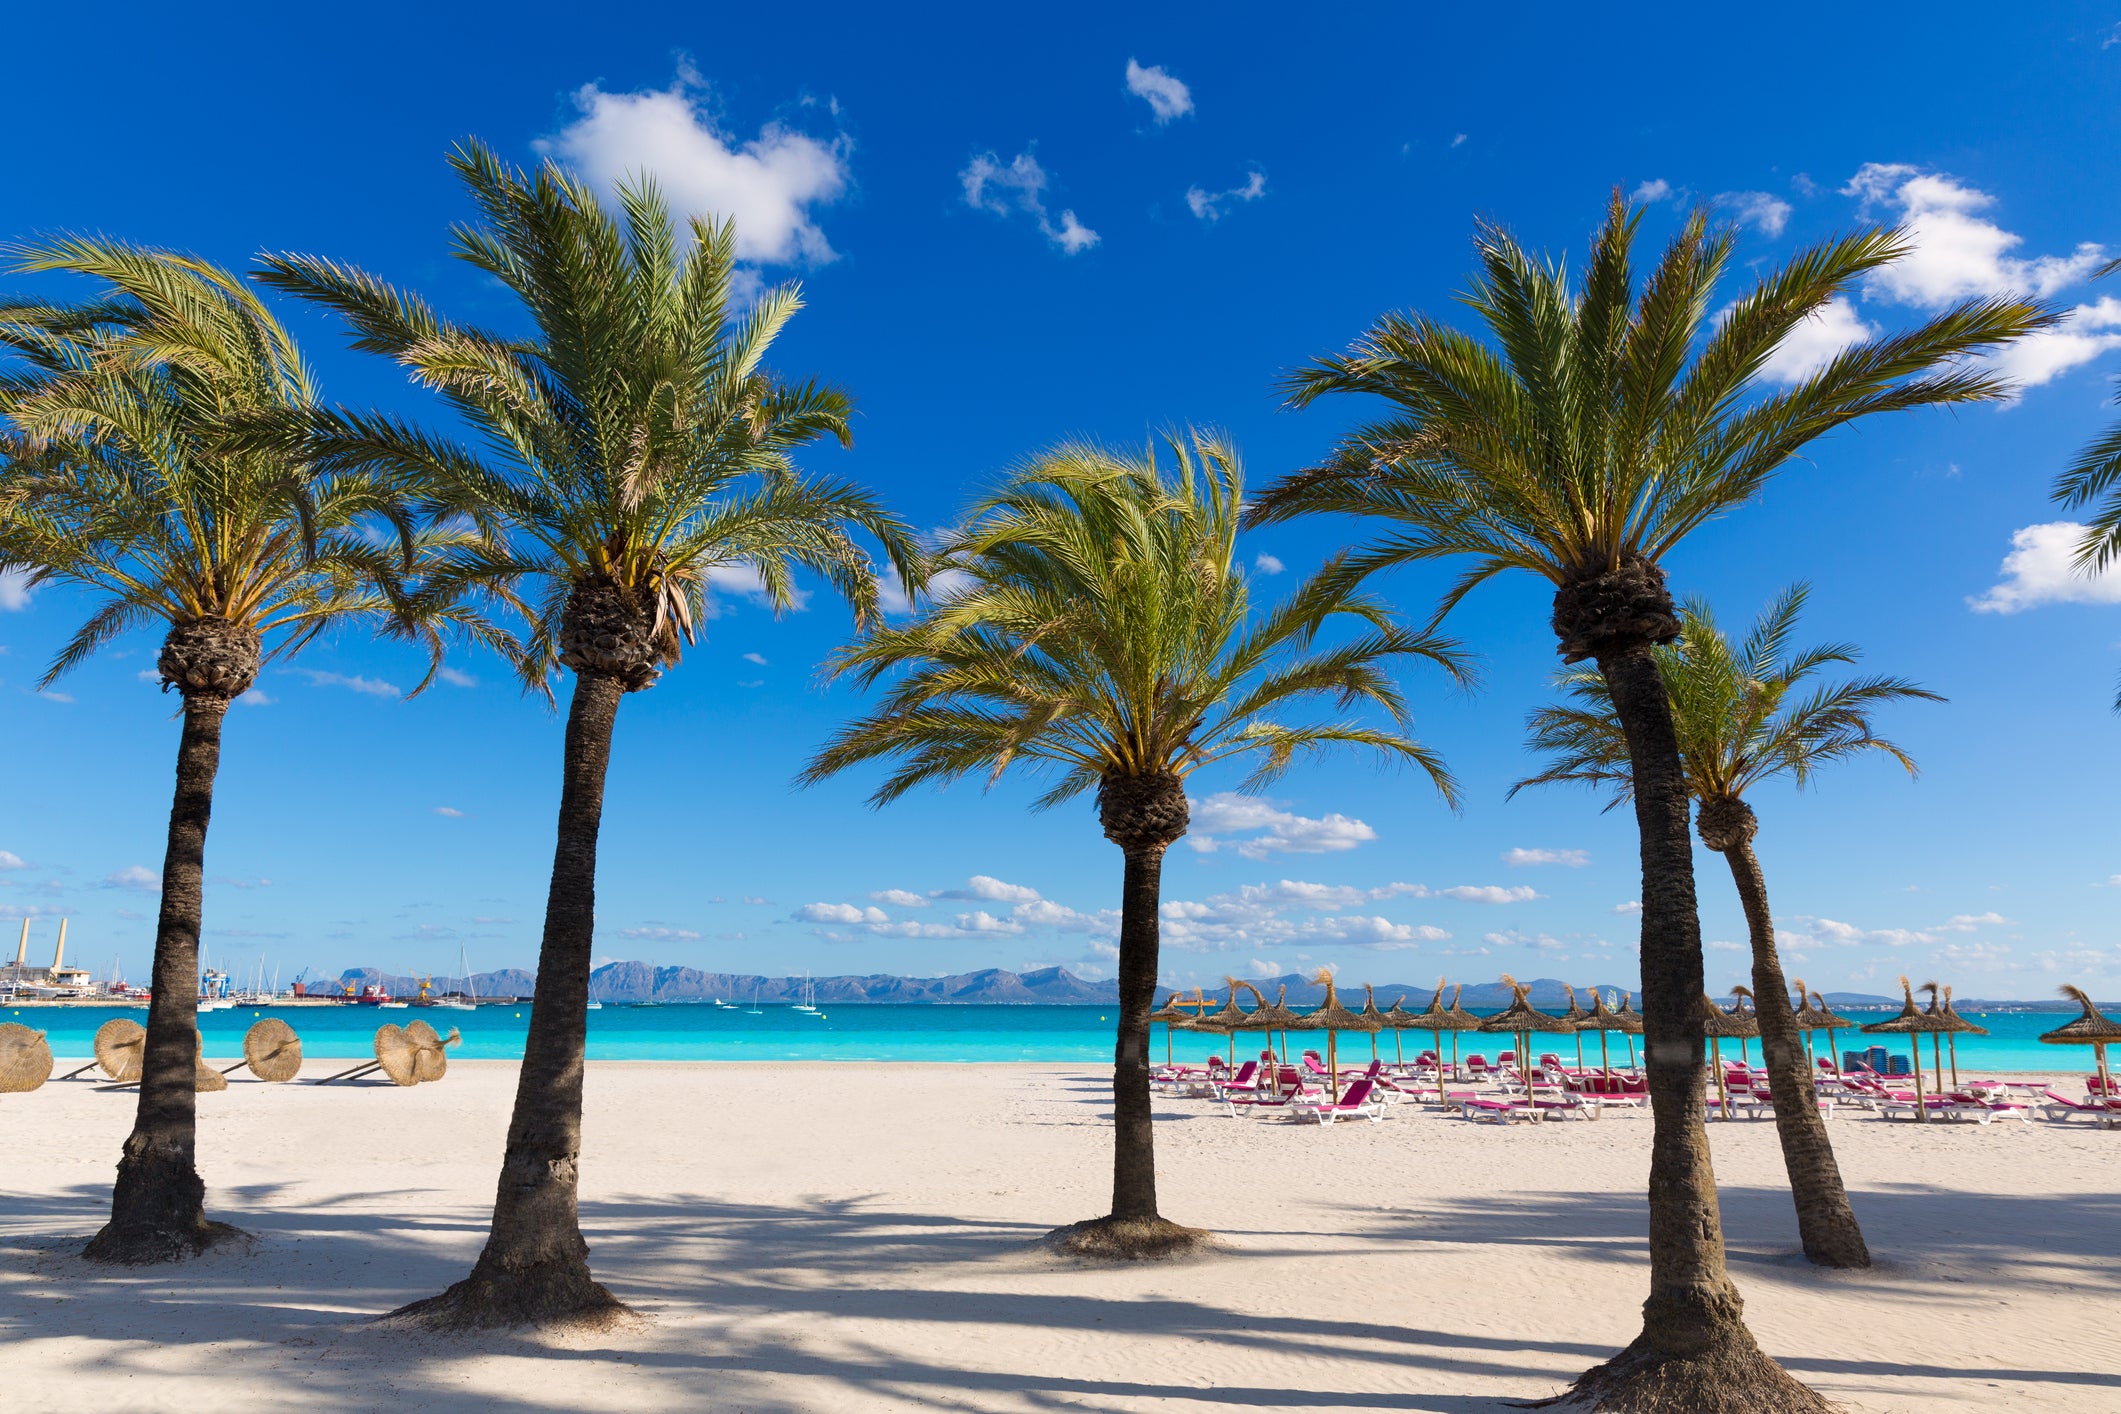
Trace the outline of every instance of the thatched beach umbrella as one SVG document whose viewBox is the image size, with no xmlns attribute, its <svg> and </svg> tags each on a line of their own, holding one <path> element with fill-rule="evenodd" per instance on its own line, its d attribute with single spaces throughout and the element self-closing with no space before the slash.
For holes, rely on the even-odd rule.
<svg viewBox="0 0 2121 1414">
<path fill-rule="evenodd" d="M 1369 1023 L 1369 1029 L 1373 1061 L 1379 1060 L 1377 1036 L 1379 1032 L 1390 1027 L 1385 1015 L 1376 1005 L 1373 984 L 1364 983 L 1365 1005 L 1358 1015 Z"/>
<path fill-rule="evenodd" d="M 1507 1033 L 1513 1035 L 1519 1071 L 1529 1096 L 1532 1084 L 1532 1068 L 1527 1062 L 1530 1045 L 1529 1037 L 1534 1033 L 1553 1034 L 1570 1032 L 1574 1028 L 1560 1018 L 1531 1008 L 1528 998 L 1529 987 L 1518 983 L 1508 974 L 1502 974 L 1500 981 L 1512 989 L 1512 1000 L 1505 1010 L 1480 1021 L 1477 1028 L 1484 1032 Z"/>
<path fill-rule="evenodd" d="M 1832 1011 L 1825 1002 L 1821 994 L 1812 991 L 1809 1014 L 1813 1028 L 1827 1031 L 1830 1050 L 1839 1050 L 1833 1033 L 1840 1029 L 1858 1029 L 1857 1023 Z M 1830 1057 L 1834 1063 L 1834 1071 L 1838 1076 L 1841 1072 L 1840 1058 L 1838 1053 Z"/>
<path fill-rule="evenodd" d="M 378 1065 L 393 1082 L 402 1087 L 410 1087 L 419 1083 L 416 1068 L 418 1046 L 406 1036 L 404 1029 L 393 1023 L 388 1023 L 378 1028 L 373 1039 L 373 1051 Z"/>
<path fill-rule="evenodd" d="M 1560 1019 L 1568 1024 L 1575 1037 L 1578 1054 L 1578 1068 L 1582 1069 L 1584 1064 L 1582 1032 L 1593 1020 L 1593 1013 L 1584 1009 L 1578 1002 L 1572 985 L 1563 983 L 1568 999 L 1568 1010 Z"/>
<path fill-rule="evenodd" d="M 1930 1003 L 1923 1013 L 1937 1024 L 1933 1035 L 1933 1059 L 1937 1087 L 1941 1093 L 1944 1087 L 1941 1049 L 1948 1044 L 1950 1049 L 1952 1082 L 1954 1089 L 1959 1085 L 1956 1063 L 1956 1034 L 1989 1034 L 1986 1029 L 1964 1019 L 1951 1008 L 1949 987 L 1940 988 L 1938 983 L 1933 981 L 1924 983 L 1922 990 L 1930 992 Z"/>
<path fill-rule="evenodd" d="M 1164 1008 L 1151 1013 L 1147 1019 L 1150 1023 L 1163 1022 L 1166 1027 L 1167 1053 L 1167 1068 L 1173 1064 L 1173 1031 L 1189 1022 L 1193 1013 L 1180 1001 L 1181 993 L 1173 990 Z"/>
<path fill-rule="evenodd" d="M 1268 1054 L 1272 1056 L 1274 1048 L 1273 1032 L 1285 1032 L 1297 1021 L 1297 1017 L 1286 1005 L 1286 985 L 1281 986 L 1276 1001 L 1269 1002 L 1255 984 L 1238 983 L 1254 996 L 1256 1005 L 1246 1017 L 1242 1029 L 1266 1033 Z M 1284 1034 L 1280 1064 L 1286 1064 L 1286 1035 Z M 1275 1093 L 1279 1093 L 1278 1071 L 1271 1076 Z"/>
<path fill-rule="evenodd" d="M 299 1071 L 302 1061 L 302 1049 L 300 1039 L 289 1024 L 277 1018 L 267 1018 L 256 1022 L 247 1030 L 243 1040 L 244 1060 L 222 1072 L 226 1074 L 241 1066 L 247 1066 L 259 1080 L 275 1084 L 291 1080 Z"/>
<path fill-rule="evenodd" d="M 422 1083 L 439 1080 L 446 1074 L 446 1047 L 461 1042 L 461 1032 L 453 1026 L 446 1037 L 439 1036 L 425 1020 L 414 1020 L 405 1029 L 405 1035 L 415 1048 L 414 1068 L 416 1080 Z"/>
<path fill-rule="evenodd" d="M 53 1058 L 44 1032 L 14 1022 L 0 1023 L 0 1093 L 25 1093 L 41 1087 L 49 1078 L 53 1068 Z"/>
<path fill-rule="evenodd" d="M 1607 1006 L 1602 994 L 1593 989 L 1593 1005 L 1586 1021 L 1580 1023 L 1579 1030 L 1596 1030 L 1600 1037 L 1602 1067 L 1607 1078 L 1612 1078 L 1607 1037 L 1609 1032 L 1619 1032 L 1630 1037 L 1641 1032 L 1640 1018 L 1631 1019 L 1616 1012 Z M 1632 1058 L 1632 1039 L 1630 1039 L 1630 1053 Z"/>
<path fill-rule="evenodd" d="M 1395 1040 L 1395 1066 L 1403 1068 L 1405 1064 L 1403 1055 L 1402 1034 L 1406 1029 L 1422 1029 L 1414 1013 L 1407 1012 L 1404 1007 L 1405 998 L 1403 994 L 1381 1014 L 1385 1027 L 1393 1031 Z"/>
<path fill-rule="evenodd" d="M 1324 1029 L 1328 1035 L 1328 1055 L 1327 1060 L 1332 1098 L 1338 1102 L 1337 1034 L 1342 1031 L 1375 1031 L 1376 1024 L 1359 1014 L 1348 1011 L 1339 1000 L 1334 978 L 1330 969 L 1321 968 L 1311 981 L 1325 985 L 1326 993 L 1323 1003 L 1303 1017 L 1308 1029 Z"/>
<path fill-rule="evenodd" d="M 1910 1038 L 1915 1086 L 1917 1091 L 1917 1119 L 1926 1123 L 1927 1113 L 1919 1051 L 1919 1035 L 1937 1030 L 1940 1024 L 1927 1018 L 1916 1008 L 1908 979 L 1903 975 L 1900 979 L 1904 992 L 1904 1004 L 1902 1013 L 1885 1021 L 1865 1025 L 1860 1029 L 1867 1034 L 1907 1034 Z"/>
<path fill-rule="evenodd" d="M 1229 996 L 1222 1007 L 1192 1023 L 1193 1028 L 1225 1035 L 1229 1046 L 1229 1064 L 1235 1068 L 1235 1033 L 1245 1028 L 1251 1015 L 1238 1004 L 1239 984 L 1233 979 L 1227 979 L 1229 983 Z"/>
<path fill-rule="evenodd" d="M 195 1029 L 195 1054 L 194 1083 L 195 1093 L 225 1091 L 228 1087 L 228 1082 L 223 1074 L 206 1063 L 203 1056 L 203 1033 Z"/>
<path fill-rule="evenodd" d="M 1702 1018 L 1705 1035 L 1712 1045 L 1712 1068 L 1715 1074 L 1719 1099 L 1719 1116 L 1728 1121 L 1729 1113 L 1727 1086 L 1720 1060 L 1720 1038 L 1749 1038 L 1759 1035 L 1757 1020 L 1742 1010 L 1727 1011 L 1720 1007 L 1707 995 L 1702 995 Z"/>
<path fill-rule="evenodd" d="M 114 1081 L 123 1083 L 139 1080 L 146 1032 L 144 1027 L 129 1018 L 119 1017 L 104 1022 L 94 1035 L 93 1048 L 96 1064 Z"/>
<path fill-rule="evenodd" d="M 1455 1079 L 1457 1060 L 1457 1032 L 1479 1029 L 1479 1019 L 1457 1007 L 1455 998 L 1452 1006 L 1447 1008 L 1442 1005 L 1442 997 L 1446 984 L 1444 978 L 1439 978 L 1436 992 L 1428 1008 L 1414 1017 L 1417 1028 L 1430 1030 L 1435 1034 L 1440 1103 L 1448 1103 L 1445 1089 L 1446 1073 L 1442 1052 L 1442 1034 L 1447 1031 L 1453 1034 L 1453 1055 L 1449 1074 Z"/>
<path fill-rule="evenodd" d="M 2039 1036 L 2041 1042 L 2051 1044 L 2089 1044 L 2094 1047 L 2102 1100 L 2109 1103 L 2115 1099 L 2105 1046 L 2121 1041 L 2121 1025 L 2097 1011 L 2087 994 L 2073 985 L 2065 985 L 2060 989 L 2061 995 L 2078 1003 L 2082 1009 L 2082 1015 L 2061 1027 Z"/>
<path fill-rule="evenodd" d="M 1612 1014 L 1626 1025 L 1619 1028 L 1628 1039 L 1629 1066 L 1631 1070 L 1636 1068 L 1636 1057 L 1632 1038 L 1644 1034 L 1645 1021 L 1641 1014 L 1632 1008 L 1632 993 L 1623 991 L 1621 1005 Z"/>
</svg>

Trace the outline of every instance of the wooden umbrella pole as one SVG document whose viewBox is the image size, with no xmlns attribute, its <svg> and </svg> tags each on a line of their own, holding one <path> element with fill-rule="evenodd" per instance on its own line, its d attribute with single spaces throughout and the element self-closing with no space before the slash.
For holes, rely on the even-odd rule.
<svg viewBox="0 0 2121 1414">
<path fill-rule="evenodd" d="M 1960 1083 L 1957 1072 L 1956 1057 L 1956 1034 L 1947 1037 L 1947 1043 L 1950 1061 L 1953 1089 L 1957 1089 Z"/>
<path fill-rule="evenodd" d="M 1611 1072 L 1607 1033 L 1602 1030 L 1600 1031 L 1602 1067 L 1606 1081 L 1611 1082 Z"/>
<path fill-rule="evenodd" d="M 1932 1033 L 1933 1045 L 1933 1059 L 1935 1071 L 1935 1087 L 1941 1094 L 1944 1088 L 1943 1079 L 1943 1037 L 1941 1033 Z"/>
<path fill-rule="evenodd" d="M 1444 1063 L 1442 1057 L 1442 1033 L 1440 1029 L 1433 1033 L 1436 1042 L 1435 1059 L 1438 1076 L 1440 1106 L 1447 1106 L 1448 1100 L 1446 1088 Z"/>
<path fill-rule="evenodd" d="M 1918 1122 L 1926 1123 L 1927 1114 L 1919 1052 L 1919 1034 L 1910 1033 L 1915 1085 L 1917 1090 L 1917 1112 Z"/>
<path fill-rule="evenodd" d="M 1632 1033 L 1627 1033 L 1626 1037 L 1627 1041 L 1629 1057 L 1629 1069 L 1632 1071 L 1637 1068 L 1636 1057 L 1632 1039 Z"/>
<path fill-rule="evenodd" d="M 1395 1029 L 1395 1063 L 1397 1067 L 1403 1070 L 1405 1065 L 1403 1056 L 1402 1031 Z"/>
<path fill-rule="evenodd" d="M 1712 1037 L 1712 1064 L 1716 1075 L 1719 1098 L 1719 1118 L 1727 1121 L 1729 1117 L 1728 1095 L 1723 1069 L 1720 1063 L 1720 1039 Z"/>
<path fill-rule="evenodd" d="M 1337 1105 L 1339 1095 L 1337 1061 L 1337 1032 L 1329 1029 L 1328 1034 L 1329 1041 L 1328 1046 L 1327 1066 L 1329 1073 L 1329 1092 L 1333 1103 Z"/>
</svg>

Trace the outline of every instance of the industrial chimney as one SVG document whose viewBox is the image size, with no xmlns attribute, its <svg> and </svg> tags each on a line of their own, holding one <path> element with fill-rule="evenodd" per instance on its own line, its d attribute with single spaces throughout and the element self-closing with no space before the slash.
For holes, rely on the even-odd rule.
<svg viewBox="0 0 2121 1414">
<path fill-rule="evenodd" d="M 55 979 L 63 963 L 63 956 L 66 939 L 67 925 L 67 919 L 61 918 L 52 971 Z"/>
<path fill-rule="evenodd" d="M 18 952 L 15 967 L 18 976 L 27 969 L 27 947 L 29 927 L 29 920 L 26 916 L 22 922 Z"/>
</svg>

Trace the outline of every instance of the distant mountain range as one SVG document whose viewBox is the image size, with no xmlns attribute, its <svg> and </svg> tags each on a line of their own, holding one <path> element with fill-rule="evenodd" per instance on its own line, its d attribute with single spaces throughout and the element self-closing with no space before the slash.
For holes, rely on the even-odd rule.
<svg viewBox="0 0 2121 1414">
<path fill-rule="evenodd" d="M 1058 966 L 1018 973 L 998 968 L 925 979 L 886 974 L 840 975 L 807 979 L 818 1004 L 1054 1004 L 1109 1005 L 1117 1002 L 1117 982 L 1084 980 Z M 786 1005 L 805 1000 L 806 978 L 716 972 L 627 961 L 604 964 L 591 972 L 590 997 L 609 1003 L 739 1001 Z M 520 968 L 474 974 L 477 995 L 528 998 L 535 990 L 535 974 Z M 358 967 L 341 973 L 337 986 L 356 990 L 379 983 L 398 996 L 417 996 L 420 979 Z M 1323 1000 L 1324 988 L 1295 973 L 1251 983 L 1271 1000 L 1285 988 L 1291 1005 L 1312 1006 Z M 1434 993 L 1434 984 L 1393 983 L 1374 986 L 1378 1006 L 1385 1009 L 1402 996 L 1409 1010 L 1422 1010 Z M 2076 1004 L 2060 1000 L 2019 1001 L 1962 999 L 1955 1004 L 1962 1010 L 2068 1011 Z M 1476 1011 L 1506 1007 L 1510 992 L 1499 982 L 1467 983 L 1461 1004 Z M 1828 992 L 1824 1000 L 1835 1009 L 1899 1008 L 1900 997 L 1854 992 Z M 1541 977 L 1528 983 L 1533 1006 L 1558 1011 L 1568 1007 L 1564 982 Z M 1362 983 L 1341 981 L 1341 997 L 1353 1010 L 1361 1007 Z M 434 994 L 461 990 L 461 978 L 430 978 Z M 1597 990 L 1609 996 L 1635 989 L 1598 983 Z M 1193 991 L 1160 982 L 1157 997 L 1160 1006 L 1171 990 Z M 1206 989 L 1212 997 L 1224 994 L 1220 985 Z"/>
</svg>

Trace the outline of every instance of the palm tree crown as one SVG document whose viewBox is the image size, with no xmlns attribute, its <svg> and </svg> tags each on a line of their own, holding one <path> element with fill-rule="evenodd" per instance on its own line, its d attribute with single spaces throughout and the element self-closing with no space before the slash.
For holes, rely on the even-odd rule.
<svg viewBox="0 0 2121 1414">
<path fill-rule="evenodd" d="M 1055 805 L 1111 778 L 1184 777 L 1202 766 L 1245 754 L 1256 758 L 1247 789 L 1277 778 L 1298 755 L 1343 745 L 1366 748 L 1419 765 L 1449 800 L 1456 787 L 1437 755 L 1404 735 L 1408 706 L 1385 666 L 1398 655 L 1425 658 L 1461 678 L 1466 670 L 1453 644 L 1397 627 L 1378 604 L 1328 571 L 1255 623 L 1235 547 L 1242 505 L 1242 472 L 1235 450 L 1213 437 L 1169 438 L 1170 471 L 1150 451 L 1135 456 L 1085 444 L 1064 445 L 1035 459 L 986 500 L 931 558 L 940 592 L 912 622 L 875 631 L 840 652 L 832 670 L 868 685 L 901 669 L 877 711 L 838 732 L 805 774 L 813 782 L 871 758 L 904 757 L 871 797 L 880 805 L 921 784 L 980 773 L 992 779 L 1019 760 L 1059 773 L 1038 806 Z M 1382 710 L 1391 730 L 1343 720 L 1291 723 L 1281 713 L 1321 697 Z M 1321 627 L 1350 619 L 1362 632 L 1336 647 L 1313 646 Z"/>
<path fill-rule="evenodd" d="M 1874 676 L 1818 685 L 1801 697 L 1798 691 L 1829 665 L 1853 665 L 1861 654 L 1852 644 L 1832 643 L 1793 652 L 1790 643 L 1809 590 L 1798 583 L 1768 603 L 1741 643 L 1722 634 L 1706 601 L 1691 597 L 1682 611 L 1679 641 L 1652 649 L 1670 699 L 1689 793 L 1704 803 L 1739 798 L 1760 781 L 1787 776 L 1801 789 L 1820 766 L 1868 752 L 1884 753 L 1913 775 L 1916 764 L 1897 744 L 1875 733 L 1870 710 L 1889 701 L 1943 699 L 1903 678 Z M 1529 746 L 1549 763 L 1544 770 L 1513 785 L 1511 794 L 1535 784 L 1578 783 L 1609 791 L 1608 811 L 1633 796 L 1628 749 L 1605 679 L 1595 670 L 1577 668 L 1561 673 L 1557 683 L 1570 702 L 1541 709 L 1529 720 Z"/>
<path fill-rule="evenodd" d="M 411 627 L 397 578 L 419 553 L 456 540 L 445 533 L 417 534 L 392 490 L 366 471 L 328 468 L 246 438 L 261 420 L 306 416 L 317 400 L 309 372 L 288 333 L 240 278 L 200 260 L 101 239 L 75 238 L 15 249 L 16 271 L 84 274 L 109 286 L 106 296 L 79 306 L 16 299 L 0 304 L 0 347 L 17 360 L 0 378 L 0 417 L 8 427 L 0 471 L 0 560 L 40 582 L 70 582 L 94 595 L 95 609 L 47 667 L 48 684 L 126 630 L 160 620 L 181 631 L 199 625 L 240 640 L 227 681 L 193 684 L 204 664 L 163 662 L 168 686 L 248 686 L 263 654 L 289 656 L 334 623 L 366 619 L 386 633 L 421 636 L 440 661 L 433 629 Z"/>
<path fill-rule="evenodd" d="M 642 688 L 691 641 L 716 573 L 750 574 L 776 609 L 792 603 L 797 566 L 825 575 L 866 622 L 878 603 L 872 562 L 849 528 L 874 534 L 908 582 L 917 575 L 918 553 L 903 525 L 852 484 L 798 474 L 791 451 L 823 435 L 849 441 L 850 400 L 837 389 L 775 378 L 763 361 L 801 301 L 794 285 L 769 290 L 746 315 L 733 309 L 735 225 L 689 218 L 683 240 L 657 187 L 647 179 L 620 189 L 616 218 L 579 179 L 549 164 L 529 175 L 470 143 L 450 157 L 486 222 L 455 228 L 455 254 L 517 295 L 536 332 L 524 339 L 453 323 L 374 277 L 321 258 L 285 255 L 267 259 L 264 280 L 335 309 L 356 329 L 356 347 L 388 355 L 445 398 L 482 437 L 478 454 L 386 417 L 320 414 L 311 433 L 318 455 L 332 464 L 373 468 L 418 482 L 435 517 L 468 517 L 484 538 L 452 555 L 428 587 L 435 603 L 452 603 L 467 591 L 492 591 L 527 611 L 532 633 L 518 663 L 527 683 L 542 690 L 556 662 L 604 670 Z M 543 580 L 532 603 L 512 600 L 524 580 Z M 582 597 L 600 591 L 618 602 L 597 606 Z M 583 624 L 564 625 L 571 599 Z"/>
<path fill-rule="evenodd" d="M 1395 405 L 1394 415 L 1346 434 L 1323 464 L 1272 486 L 1250 515 L 1259 524 L 1319 511 L 1379 517 L 1391 531 L 1346 562 L 1351 575 L 1463 553 L 1476 561 L 1445 597 L 1443 610 L 1494 573 L 1521 567 L 1563 586 L 1659 559 L 1703 522 L 1749 499 L 1813 438 L 1873 412 L 1998 399 L 2009 385 L 1967 356 L 2049 323 L 2041 307 L 2009 297 L 1968 300 L 1917 328 L 1852 345 L 1788 390 L 1758 393 L 1766 361 L 1802 323 L 1909 247 L 1903 233 L 1873 228 L 1808 248 L 1722 310 L 1715 293 L 1732 259 L 1736 236 L 1693 213 L 1638 289 L 1630 254 L 1641 216 L 1616 194 L 1579 282 L 1563 261 L 1540 261 L 1498 226 L 1482 225 L 1475 242 L 1481 269 L 1462 301 L 1479 317 L 1491 343 L 1418 313 L 1385 315 L 1344 354 L 1317 360 L 1287 380 L 1290 404 L 1302 407 L 1329 393 L 1377 394 Z"/>
</svg>

